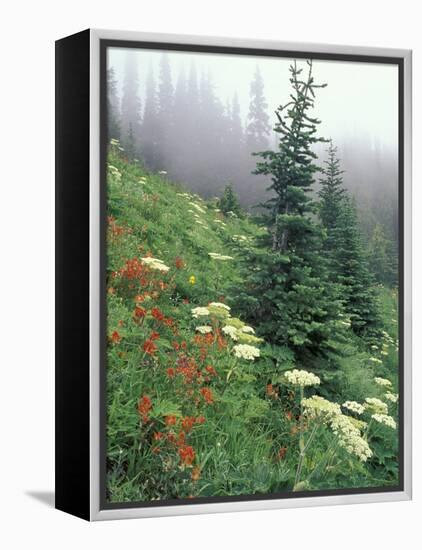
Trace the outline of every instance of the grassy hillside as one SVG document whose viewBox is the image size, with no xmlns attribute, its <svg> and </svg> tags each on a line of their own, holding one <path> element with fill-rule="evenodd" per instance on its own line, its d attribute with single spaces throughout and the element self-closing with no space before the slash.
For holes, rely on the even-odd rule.
<svg viewBox="0 0 422 550">
<path fill-rule="evenodd" d="M 397 419 L 397 404 L 385 397 L 386 392 L 395 394 L 397 383 L 393 375 L 397 368 L 397 299 L 394 292 L 379 287 L 386 324 L 384 338 L 374 350 L 363 350 L 350 336 L 348 351 L 340 360 L 335 384 L 323 378 L 308 378 L 305 387 L 295 384 L 285 373 L 299 367 L 288 349 L 271 347 L 259 338 L 259 327 L 247 327 L 231 306 L 230 290 L 243 284 L 240 267 L 243 249 L 254 245 L 254 240 L 262 231 L 251 218 L 224 214 L 218 210 L 216 201 L 205 201 L 168 180 L 165 175 L 147 173 L 135 163 L 128 163 L 115 148 L 110 153 L 108 167 L 108 284 L 107 445 L 108 499 L 115 502 L 234 495 L 328 488 L 395 484 L 397 480 L 397 444 L 395 428 L 372 419 L 371 414 L 388 414 Z M 300 405 L 300 398 L 310 396 L 316 392 L 340 404 L 351 399 L 364 401 L 366 397 L 385 399 L 387 410 L 375 402 L 366 404 L 361 414 L 349 410 L 337 418 L 347 417 L 357 432 L 353 453 L 326 417 L 318 416 L 318 421 Z M 309 442 L 299 470 L 300 455 L 305 441 Z M 371 449 L 364 459 L 358 445 Z M 375 383 L 374 377 L 388 378 L 387 382 Z"/>
</svg>

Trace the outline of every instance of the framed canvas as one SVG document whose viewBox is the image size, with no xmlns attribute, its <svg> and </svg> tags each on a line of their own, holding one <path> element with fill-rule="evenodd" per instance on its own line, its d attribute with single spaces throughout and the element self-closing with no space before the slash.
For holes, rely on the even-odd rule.
<svg viewBox="0 0 422 550">
<path fill-rule="evenodd" d="M 411 498 L 411 51 L 401 50 L 94 30 L 87 30 L 56 42 L 56 508 L 89 520 L 403 500 Z"/>
</svg>

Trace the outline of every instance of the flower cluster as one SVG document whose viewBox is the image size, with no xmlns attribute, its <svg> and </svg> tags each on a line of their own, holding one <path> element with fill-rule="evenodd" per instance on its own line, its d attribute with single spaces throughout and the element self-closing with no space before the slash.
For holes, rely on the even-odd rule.
<svg viewBox="0 0 422 550">
<path fill-rule="evenodd" d="M 384 398 L 385 396 L 385 399 L 393 403 L 397 403 L 398 399 L 398 394 L 395 394 L 390 392 L 386 392 Z"/>
<path fill-rule="evenodd" d="M 120 171 L 114 165 L 108 164 L 108 170 L 109 174 L 116 182 L 120 182 L 122 176 Z"/>
<path fill-rule="evenodd" d="M 223 333 L 227 335 L 234 341 L 244 344 L 252 345 L 261 343 L 264 340 L 253 335 L 255 332 L 253 328 L 245 325 L 240 321 L 241 325 L 239 326 L 236 322 L 236 318 L 234 324 L 232 319 L 228 319 L 226 325 L 222 329 Z"/>
<path fill-rule="evenodd" d="M 339 414 L 333 416 L 330 422 L 330 426 L 335 436 L 337 437 L 339 445 L 346 450 L 349 454 L 353 454 L 359 458 L 362 462 L 366 462 L 373 454 L 366 440 L 362 437 L 359 429 L 358 429 L 350 418 L 343 414 Z"/>
<path fill-rule="evenodd" d="M 138 405 L 138 411 L 141 416 L 143 422 L 145 423 L 149 420 L 149 416 L 148 415 L 152 407 L 152 403 L 150 398 L 146 395 L 145 395 L 140 398 Z"/>
<path fill-rule="evenodd" d="M 342 406 L 347 409 L 359 415 L 363 414 L 365 410 L 365 406 L 355 401 L 346 401 Z"/>
<path fill-rule="evenodd" d="M 141 258 L 141 262 L 146 265 L 150 268 L 156 270 L 164 272 L 168 272 L 170 268 L 161 260 L 149 256 L 147 257 Z"/>
<path fill-rule="evenodd" d="M 224 304 L 220 304 L 219 302 L 211 302 L 207 307 L 211 315 L 212 315 L 218 319 L 223 320 L 224 320 L 230 317 L 230 308 Z"/>
<path fill-rule="evenodd" d="M 190 201 L 189 204 L 195 208 L 198 212 L 202 213 L 206 213 L 206 210 L 202 207 L 196 203 L 192 201 Z"/>
<path fill-rule="evenodd" d="M 374 413 L 376 414 L 372 414 L 371 418 L 377 422 L 381 424 L 383 424 L 393 429 L 396 429 L 396 423 L 394 419 L 390 416 L 387 414 Z"/>
<path fill-rule="evenodd" d="M 384 387 L 391 387 L 392 385 L 392 383 L 387 379 L 379 377 L 375 377 L 374 380 L 377 385 Z"/>
<path fill-rule="evenodd" d="M 312 373 L 304 370 L 293 369 L 293 370 L 284 372 L 284 377 L 287 382 L 292 385 L 304 387 L 309 386 L 320 385 L 320 378 Z"/>
<path fill-rule="evenodd" d="M 256 358 L 260 357 L 260 352 L 259 348 L 246 344 L 238 344 L 233 347 L 233 352 L 236 357 L 252 361 Z"/>
<path fill-rule="evenodd" d="M 331 402 L 326 399 L 322 397 L 317 395 L 310 396 L 312 397 L 302 399 L 301 403 L 303 408 L 304 414 L 307 418 L 316 419 L 329 420 L 335 416 L 341 414 L 341 410 L 340 406 L 336 403 Z"/>
<path fill-rule="evenodd" d="M 211 308 L 215 308 L 224 309 L 229 312 L 231 309 L 229 306 L 223 303 L 219 302 L 212 302 L 207 305 Z"/>
<path fill-rule="evenodd" d="M 116 330 L 114 330 L 110 337 L 110 341 L 114 344 L 119 344 L 121 340 L 121 337 L 118 331 Z"/>
<path fill-rule="evenodd" d="M 209 316 L 210 312 L 208 308 L 204 307 L 197 307 L 191 309 L 192 317 L 196 318 L 196 319 L 202 316 Z"/>
<path fill-rule="evenodd" d="M 207 334 L 212 332 L 212 327 L 205 325 L 203 326 L 197 326 L 195 330 L 202 334 Z"/>
<path fill-rule="evenodd" d="M 227 325 L 222 328 L 222 332 L 230 337 L 232 340 L 237 341 L 238 339 L 237 332 L 238 334 L 238 329 L 230 325 Z"/>
<path fill-rule="evenodd" d="M 374 397 L 370 397 L 365 399 L 366 404 L 365 408 L 373 412 L 373 413 L 382 414 L 388 414 L 388 405 L 379 399 Z"/>
<path fill-rule="evenodd" d="M 207 254 L 214 260 L 224 261 L 233 260 L 233 258 L 232 256 L 224 255 L 217 253 L 213 253 L 211 252 Z"/>
</svg>

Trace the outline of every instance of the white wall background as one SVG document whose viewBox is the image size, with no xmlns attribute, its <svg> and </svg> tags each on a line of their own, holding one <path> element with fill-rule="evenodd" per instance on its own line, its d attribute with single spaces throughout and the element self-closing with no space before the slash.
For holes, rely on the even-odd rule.
<svg viewBox="0 0 422 550">
<path fill-rule="evenodd" d="M 336 0 L 244 0 L 235 3 L 224 0 L 135 0 L 16 1 L 2 4 L 0 109 L 1 193 L 0 228 L 1 241 L 0 302 L 1 321 L 0 444 L 0 545 L 4 548 L 55 548 L 68 549 L 97 547 L 103 549 L 228 548 L 350 549 L 418 547 L 422 514 L 421 437 L 422 428 L 420 359 L 421 303 L 421 268 L 420 241 L 422 230 L 419 152 L 422 146 L 420 115 L 422 49 L 418 3 L 414 1 L 358 0 L 343 2 Z M 54 40 L 88 27 L 300 41 L 410 48 L 414 49 L 414 308 L 414 379 L 415 383 L 414 430 L 414 502 L 173 518 L 89 524 L 61 513 L 43 503 L 53 489 L 53 451 L 54 247 Z"/>
</svg>

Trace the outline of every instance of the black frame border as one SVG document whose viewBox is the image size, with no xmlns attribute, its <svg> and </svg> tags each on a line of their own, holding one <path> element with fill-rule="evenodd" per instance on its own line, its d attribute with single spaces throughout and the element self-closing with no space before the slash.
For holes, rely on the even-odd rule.
<svg viewBox="0 0 422 550">
<path fill-rule="evenodd" d="M 400 492 L 404 490 L 404 405 L 402 397 L 404 393 L 404 201 L 404 58 L 399 56 L 368 55 L 362 54 L 345 54 L 277 49 L 264 49 L 251 47 L 202 45 L 167 42 L 142 41 L 109 39 L 100 39 L 100 234 L 100 401 L 99 405 L 100 433 L 100 448 L 91 452 L 99 452 L 100 498 L 100 510 L 110 510 L 172 506 L 271 500 L 287 500 L 293 498 L 305 498 L 365 494 Z M 399 396 L 399 484 L 396 486 L 330 489 L 324 490 L 228 496 L 222 497 L 198 497 L 194 499 L 176 499 L 156 501 L 110 503 L 106 498 L 106 376 L 107 322 L 106 267 L 107 263 L 106 224 L 107 195 L 106 190 L 107 128 L 107 48 L 123 48 L 233 55 L 339 61 L 396 65 L 398 69 L 398 219 L 399 245 Z"/>
</svg>

